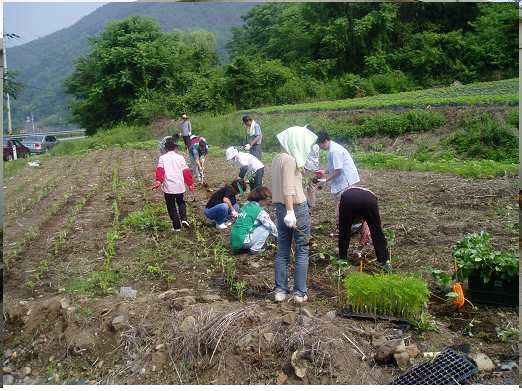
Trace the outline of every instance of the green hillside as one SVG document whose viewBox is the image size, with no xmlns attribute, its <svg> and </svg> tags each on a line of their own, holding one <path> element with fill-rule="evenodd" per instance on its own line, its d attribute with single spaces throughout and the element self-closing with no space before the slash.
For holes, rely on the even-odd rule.
<svg viewBox="0 0 522 391">
<path fill-rule="evenodd" d="M 255 5 L 251 3 L 110 3 L 98 9 L 71 26 L 26 44 L 8 50 L 8 69 L 21 72 L 17 80 L 35 88 L 27 88 L 18 99 L 11 102 L 13 129 L 24 127 L 23 118 L 33 112 L 36 121 L 53 115 L 48 122 L 59 122 L 60 115 L 64 124 L 70 114 L 65 110 L 67 95 L 62 93 L 61 81 L 75 69 L 72 61 L 87 50 L 86 38 L 102 31 L 108 22 L 120 20 L 135 14 L 140 14 L 144 17 L 155 17 L 166 32 L 176 29 L 182 30 L 191 29 L 205 29 L 216 33 L 217 42 L 216 49 L 226 62 L 228 56 L 223 47 L 232 36 L 229 28 L 243 24 L 241 17 Z M 6 119 L 4 113 L 4 130 L 6 127 Z"/>
</svg>

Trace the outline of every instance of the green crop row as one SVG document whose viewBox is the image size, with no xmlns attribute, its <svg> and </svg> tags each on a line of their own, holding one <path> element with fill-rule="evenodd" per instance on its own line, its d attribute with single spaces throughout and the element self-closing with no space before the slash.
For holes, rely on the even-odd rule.
<svg viewBox="0 0 522 391">
<path fill-rule="evenodd" d="M 421 311 L 426 308 L 429 298 L 430 292 L 425 281 L 411 276 L 404 276 L 397 274 L 380 274 L 372 275 L 360 273 L 351 273 L 344 280 L 346 288 L 346 302 L 348 307 L 352 312 L 390 316 L 409 317 L 414 318 L 420 315 Z"/>
</svg>

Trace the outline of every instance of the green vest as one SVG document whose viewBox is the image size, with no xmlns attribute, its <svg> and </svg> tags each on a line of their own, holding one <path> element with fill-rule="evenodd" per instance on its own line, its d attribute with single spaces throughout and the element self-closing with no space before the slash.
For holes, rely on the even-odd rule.
<svg viewBox="0 0 522 391">
<path fill-rule="evenodd" d="M 260 224 L 253 224 L 259 214 L 264 208 L 253 202 L 251 202 L 244 205 L 240 211 L 237 218 L 236 222 L 233 227 L 230 233 L 230 243 L 234 249 L 240 249 L 243 247 L 245 238 L 248 233 L 255 230 Z"/>
<path fill-rule="evenodd" d="M 194 156 L 194 149 L 199 149 L 199 143 L 195 143 L 188 148 L 189 152 L 190 155 Z"/>
</svg>

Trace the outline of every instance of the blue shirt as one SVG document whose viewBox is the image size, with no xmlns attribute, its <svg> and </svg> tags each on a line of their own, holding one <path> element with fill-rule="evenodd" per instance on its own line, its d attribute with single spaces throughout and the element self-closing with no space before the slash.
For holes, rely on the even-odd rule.
<svg viewBox="0 0 522 391">
<path fill-rule="evenodd" d="M 337 193 L 359 182 L 360 180 L 356 167 L 351 156 L 347 150 L 339 144 L 333 141 L 330 141 L 327 157 L 328 167 L 330 176 L 336 169 L 342 169 L 341 174 L 331 180 L 331 193 Z"/>
<path fill-rule="evenodd" d="M 252 143 L 256 136 L 259 136 L 259 138 L 257 142 L 254 144 L 261 144 L 262 140 L 262 134 L 260 126 L 256 123 L 254 126 L 255 132 L 253 136 L 250 136 L 250 144 Z"/>
</svg>

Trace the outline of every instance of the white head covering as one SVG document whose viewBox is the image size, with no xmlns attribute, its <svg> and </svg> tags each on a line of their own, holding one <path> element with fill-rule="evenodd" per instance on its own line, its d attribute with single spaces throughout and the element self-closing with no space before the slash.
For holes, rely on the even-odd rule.
<svg viewBox="0 0 522 391">
<path fill-rule="evenodd" d="M 228 161 L 232 159 L 238 154 L 238 150 L 237 149 L 233 147 L 229 147 L 226 151 L 226 160 Z"/>
<path fill-rule="evenodd" d="M 304 165 L 311 150 L 317 139 L 317 136 L 307 128 L 299 126 L 293 126 L 276 135 L 278 139 L 285 151 L 295 158 L 297 167 L 300 168 Z"/>
</svg>

